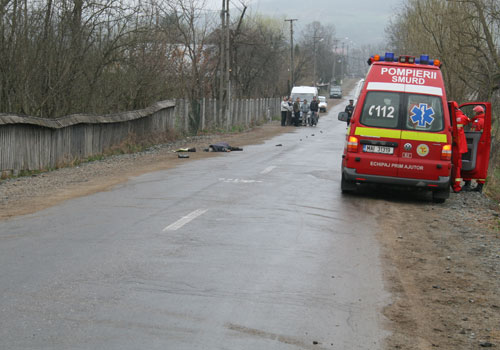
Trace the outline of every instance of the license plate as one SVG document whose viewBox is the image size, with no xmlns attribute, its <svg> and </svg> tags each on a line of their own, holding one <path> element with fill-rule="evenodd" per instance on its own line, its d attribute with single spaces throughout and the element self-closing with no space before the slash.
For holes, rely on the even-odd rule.
<svg viewBox="0 0 500 350">
<path fill-rule="evenodd" d="M 373 153 L 392 154 L 393 154 L 394 150 L 394 148 L 392 147 L 383 146 L 371 145 L 363 145 L 363 150 L 364 152 Z"/>
</svg>

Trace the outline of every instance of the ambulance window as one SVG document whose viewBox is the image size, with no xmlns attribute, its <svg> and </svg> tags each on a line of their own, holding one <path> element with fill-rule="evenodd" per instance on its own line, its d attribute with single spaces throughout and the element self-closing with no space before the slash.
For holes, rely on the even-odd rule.
<svg viewBox="0 0 500 350">
<path fill-rule="evenodd" d="M 362 125 L 387 128 L 396 128 L 398 125 L 400 98 L 400 93 L 372 91 L 367 93 L 360 121 Z"/>
<path fill-rule="evenodd" d="M 432 131 L 438 131 L 442 130 L 444 125 L 442 104 L 440 97 L 427 95 L 409 94 L 408 96 L 406 126 L 406 128 L 411 130 Z"/>
</svg>

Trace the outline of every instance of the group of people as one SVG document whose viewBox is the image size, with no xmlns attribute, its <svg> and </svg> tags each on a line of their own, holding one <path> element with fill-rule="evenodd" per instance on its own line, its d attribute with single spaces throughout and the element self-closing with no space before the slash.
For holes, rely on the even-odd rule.
<svg viewBox="0 0 500 350">
<path fill-rule="evenodd" d="M 315 95 L 310 103 L 305 99 L 302 103 L 298 96 L 294 102 L 291 97 L 286 97 L 286 95 L 281 103 L 281 126 L 288 126 L 290 125 L 299 126 L 301 122 L 301 113 L 303 117 L 302 120 L 302 125 L 307 125 L 308 122 L 310 126 L 316 125 L 318 120 L 319 104 Z M 309 113 L 310 113 L 310 117 L 308 118 Z"/>
<path fill-rule="evenodd" d="M 472 179 L 464 177 L 464 187 L 462 188 L 461 183 L 462 155 L 468 152 L 467 142 L 464 127 L 469 125 L 469 131 L 480 132 L 484 130 L 484 122 L 485 112 L 483 107 L 479 105 L 474 107 L 473 110 L 474 114 L 472 118 L 470 119 L 459 109 L 457 104 L 454 103 L 455 114 L 456 118 L 456 132 L 454 129 L 454 145 L 457 152 L 454 152 L 453 157 L 453 162 L 455 166 L 455 175 L 452 187 L 455 192 L 458 192 L 462 190 L 469 191 L 473 190 L 474 191 L 482 192 L 485 181 L 484 179 L 476 179 L 477 184 L 475 188 L 471 188 L 471 181 Z"/>
</svg>

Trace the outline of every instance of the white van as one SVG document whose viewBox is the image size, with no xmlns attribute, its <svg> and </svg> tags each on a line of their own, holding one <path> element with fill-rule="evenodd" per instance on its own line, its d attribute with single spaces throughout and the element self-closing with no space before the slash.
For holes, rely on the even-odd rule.
<svg viewBox="0 0 500 350">
<path fill-rule="evenodd" d="M 308 86 L 296 86 L 292 88 L 291 95 L 292 101 L 295 102 L 297 97 L 299 97 L 300 101 L 303 102 L 305 98 L 309 104 L 313 99 L 313 97 L 318 97 L 318 90 L 316 87 Z"/>
</svg>

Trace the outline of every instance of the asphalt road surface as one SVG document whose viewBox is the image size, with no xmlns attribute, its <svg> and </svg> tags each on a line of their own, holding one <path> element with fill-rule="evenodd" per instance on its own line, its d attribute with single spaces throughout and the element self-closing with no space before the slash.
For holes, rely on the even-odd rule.
<svg viewBox="0 0 500 350">
<path fill-rule="evenodd" d="M 245 147 L 243 152 L 232 152 L 218 157 L 189 162 L 175 169 L 142 175 L 109 191 L 72 200 L 35 214 L 0 222 L 0 349 L 7 349 L 272 349 L 381 349 L 386 333 L 381 309 L 390 301 L 384 290 L 379 252 L 375 235 L 377 224 L 368 204 L 364 204 L 362 197 L 343 197 L 340 192 L 340 160 L 344 142 L 345 124 L 337 120 L 337 114 L 346 104 L 342 103 L 321 118 L 317 127 L 300 127 L 260 145 Z"/>
</svg>

